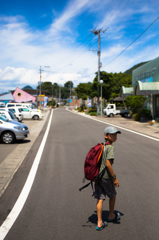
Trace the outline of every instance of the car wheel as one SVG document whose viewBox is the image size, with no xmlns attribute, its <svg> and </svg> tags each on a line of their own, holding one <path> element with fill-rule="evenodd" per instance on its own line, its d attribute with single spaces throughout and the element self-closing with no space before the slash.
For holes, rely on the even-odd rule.
<svg viewBox="0 0 159 240">
<path fill-rule="evenodd" d="M 108 116 L 113 117 L 114 117 L 114 114 L 112 113 Z"/>
<path fill-rule="evenodd" d="M 128 113 L 124 113 L 124 116 L 125 118 L 128 117 Z"/>
<path fill-rule="evenodd" d="M 38 115 L 34 115 L 33 118 L 34 120 L 38 120 L 39 118 L 39 116 Z"/>
<path fill-rule="evenodd" d="M 3 133 L 2 132 L 2 137 L 1 138 L 3 143 L 8 144 L 13 143 L 15 140 L 15 136 L 12 132 L 8 131 L 7 131 Z"/>
</svg>

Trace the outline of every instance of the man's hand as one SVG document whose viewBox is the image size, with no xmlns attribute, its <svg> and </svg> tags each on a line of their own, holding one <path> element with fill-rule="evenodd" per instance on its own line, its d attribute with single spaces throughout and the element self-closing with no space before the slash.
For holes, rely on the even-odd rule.
<svg viewBox="0 0 159 240">
<path fill-rule="evenodd" d="M 119 182 L 117 178 L 115 178 L 114 181 L 114 185 L 117 187 L 119 187 Z"/>
</svg>

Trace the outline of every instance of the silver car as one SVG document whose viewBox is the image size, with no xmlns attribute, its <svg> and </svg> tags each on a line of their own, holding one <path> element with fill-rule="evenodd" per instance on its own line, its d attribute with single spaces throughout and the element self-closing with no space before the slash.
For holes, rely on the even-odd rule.
<svg viewBox="0 0 159 240">
<path fill-rule="evenodd" d="M 2 142 L 7 144 L 12 143 L 16 140 L 23 139 L 27 137 L 28 137 L 29 131 L 27 126 L 23 124 L 18 122 L 10 121 L 0 116 L 0 137 L 2 141 Z"/>
</svg>

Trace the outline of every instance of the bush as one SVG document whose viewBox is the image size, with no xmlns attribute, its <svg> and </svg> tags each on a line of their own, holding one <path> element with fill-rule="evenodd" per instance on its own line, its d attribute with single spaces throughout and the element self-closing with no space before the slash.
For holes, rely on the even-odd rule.
<svg viewBox="0 0 159 240">
<path fill-rule="evenodd" d="M 98 110 L 95 108 L 88 108 L 88 113 L 95 112 Z"/>
<path fill-rule="evenodd" d="M 78 107 L 78 112 L 83 112 L 83 107 Z"/>
<path fill-rule="evenodd" d="M 47 105 L 51 106 L 55 106 L 56 104 L 56 102 L 54 98 L 53 100 L 48 102 Z"/>
<path fill-rule="evenodd" d="M 90 116 L 97 116 L 97 113 L 95 112 L 90 112 L 90 114 L 89 112 Z"/>
<path fill-rule="evenodd" d="M 140 119 L 140 117 L 139 113 L 137 113 L 132 116 L 134 116 L 134 120 L 137 121 L 141 120 Z"/>
<path fill-rule="evenodd" d="M 151 116 L 151 111 L 149 109 L 145 108 L 141 109 L 139 113 L 140 115 L 140 117 L 150 118 Z"/>
<path fill-rule="evenodd" d="M 97 109 L 92 109 L 91 112 L 97 112 Z"/>
</svg>

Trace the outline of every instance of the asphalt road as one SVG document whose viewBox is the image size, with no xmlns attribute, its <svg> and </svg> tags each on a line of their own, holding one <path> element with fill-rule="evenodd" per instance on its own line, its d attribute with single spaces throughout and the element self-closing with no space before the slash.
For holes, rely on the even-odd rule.
<svg viewBox="0 0 159 240">
<path fill-rule="evenodd" d="M 64 239 L 73 240 L 84 240 L 86 239 L 95 240 L 99 238 L 117 240 L 121 240 L 125 239 L 134 240 L 151 240 L 149 239 L 157 240 L 159 235 L 159 230 L 158 226 L 159 218 L 158 209 L 159 187 L 159 177 L 158 172 L 159 168 L 158 153 L 158 142 L 146 138 L 123 130 L 116 143 L 114 143 L 115 149 L 115 158 L 114 169 L 120 184 L 118 191 L 115 210 L 120 212 L 122 216 L 121 221 L 117 224 L 110 223 L 103 231 L 99 232 L 95 230 L 97 218 L 96 217 L 96 201 L 92 196 L 91 186 L 81 192 L 77 191 L 82 185 L 84 159 L 89 149 L 96 144 L 103 141 L 103 131 L 107 124 L 101 123 L 75 114 L 62 109 L 57 109 L 53 115 L 51 126 L 47 140 L 33 186 L 22 211 L 11 229 L 5 239 L 8 240 L 51 240 L 49 239 L 60 240 Z M 39 137 L 14 177 L 12 182 L 0 200 L 0 205 L 2 212 L 0 219 L 1 223 L 7 211 L 10 211 L 24 183 L 44 133 L 45 126 Z M 103 215 L 103 220 L 105 220 L 108 214 L 108 199 L 104 202 Z"/>
</svg>

